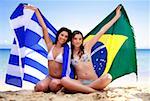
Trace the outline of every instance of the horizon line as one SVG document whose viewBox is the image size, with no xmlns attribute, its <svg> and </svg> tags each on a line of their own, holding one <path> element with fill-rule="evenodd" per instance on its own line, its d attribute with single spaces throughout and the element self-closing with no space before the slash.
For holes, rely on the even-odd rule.
<svg viewBox="0 0 150 101">
<path fill-rule="evenodd" d="M 136 50 L 150 50 L 150 48 L 136 48 Z M 0 47 L 0 49 L 7 49 L 11 50 L 11 47 Z"/>
</svg>

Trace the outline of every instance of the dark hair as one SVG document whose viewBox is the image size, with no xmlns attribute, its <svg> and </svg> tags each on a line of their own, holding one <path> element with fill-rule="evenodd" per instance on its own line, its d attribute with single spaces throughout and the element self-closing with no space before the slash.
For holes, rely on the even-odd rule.
<svg viewBox="0 0 150 101">
<path fill-rule="evenodd" d="M 81 59 L 82 54 L 84 54 L 84 50 L 83 41 L 82 39 L 82 43 L 80 47 L 80 52 L 79 50 L 78 54 Z M 83 35 L 80 31 L 76 30 L 74 31 L 73 32 L 71 38 L 71 39 L 74 38 L 75 35 L 80 34 L 82 37 L 83 40 Z M 71 49 L 72 51 L 71 58 L 73 58 L 73 51 L 74 47 L 71 41 Z"/>
<path fill-rule="evenodd" d="M 67 40 L 63 45 L 67 43 L 67 42 L 71 40 L 71 32 L 72 34 L 71 30 L 65 27 L 63 27 L 59 29 L 57 33 L 55 42 L 53 43 L 56 44 L 57 43 L 59 35 L 61 32 L 66 31 L 68 34 L 68 39 Z"/>
</svg>

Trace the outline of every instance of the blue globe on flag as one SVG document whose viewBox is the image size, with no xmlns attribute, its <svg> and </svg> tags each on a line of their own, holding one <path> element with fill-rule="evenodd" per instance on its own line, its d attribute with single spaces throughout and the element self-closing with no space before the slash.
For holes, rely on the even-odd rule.
<svg viewBox="0 0 150 101">
<path fill-rule="evenodd" d="M 92 50 L 91 54 L 93 66 L 95 71 L 99 78 L 101 75 L 102 75 L 105 69 L 107 61 L 107 50 L 105 46 L 102 42 L 98 42 L 93 46 L 91 52 Z"/>
</svg>

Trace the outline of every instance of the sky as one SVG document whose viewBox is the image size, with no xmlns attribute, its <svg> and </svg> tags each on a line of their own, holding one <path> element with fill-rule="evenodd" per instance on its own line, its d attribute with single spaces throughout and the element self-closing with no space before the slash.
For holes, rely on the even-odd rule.
<svg viewBox="0 0 150 101">
<path fill-rule="evenodd" d="M 20 3 L 28 3 L 35 6 L 39 8 L 44 15 L 49 21 L 57 30 L 62 27 L 67 27 L 71 29 L 72 30 L 80 30 L 85 35 L 90 31 L 108 15 L 118 6 L 116 5 L 122 4 L 124 7 L 128 15 L 130 22 L 134 29 L 135 38 L 136 42 L 136 47 L 139 48 L 146 48 L 150 49 L 150 40 L 149 42 L 150 36 L 150 0 L 1 0 L 0 7 L 0 48 L 8 47 L 12 44 L 13 38 L 12 30 L 11 30 L 9 22 L 9 17 L 10 17 L 12 13 L 19 4 Z"/>
</svg>

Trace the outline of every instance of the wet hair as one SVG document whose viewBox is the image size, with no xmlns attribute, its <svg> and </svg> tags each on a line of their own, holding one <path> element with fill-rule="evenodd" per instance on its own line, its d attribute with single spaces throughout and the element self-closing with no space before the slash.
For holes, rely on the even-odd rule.
<svg viewBox="0 0 150 101">
<path fill-rule="evenodd" d="M 82 39 L 82 45 L 81 43 L 80 49 L 78 53 L 79 57 L 82 58 L 80 57 L 84 54 L 84 50 L 83 41 Z M 71 38 L 72 39 L 76 36 L 74 35 L 80 34 L 82 37 L 83 40 L 83 35 L 80 31 L 76 30 L 74 31 L 73 32 Z M 72 52 L 71 57 L 73 60 L 73 51 L 74 47 L 71 41 L 71 48 Z"/>
<path fill-rule="evenodd" d="M 64 31 L 68 33 L 68 39 L 67 40 L 62 46 L 71 40 L 71 32 L 72 34 L 71 30 L 65 27 L 63 27 L 59 29 L 57 33 L 55 42 L 53 43 L 56 44 L 57 43 L 59 35 L 60 35 L 60 33 Z"/>
</svg>

